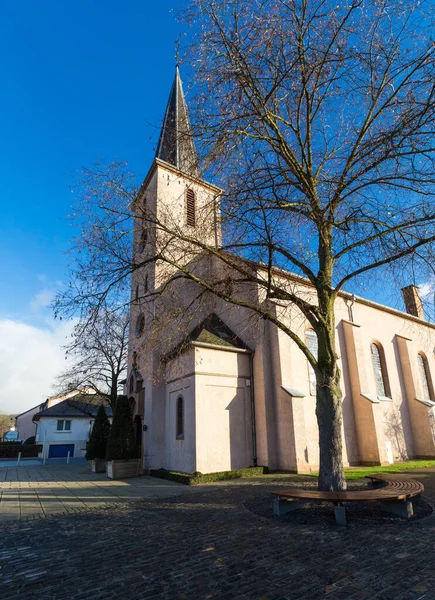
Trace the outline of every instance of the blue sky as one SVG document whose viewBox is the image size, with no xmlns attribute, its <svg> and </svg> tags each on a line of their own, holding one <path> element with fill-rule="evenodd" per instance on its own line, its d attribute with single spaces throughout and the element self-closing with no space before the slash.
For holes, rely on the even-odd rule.
<svg viewBox="0 0 435 600">
<path fill-rule="evenodd" d="M 72 201 L 70 186 L 74 173 L 84 165 L 90 165 L 101 157 L 108 160 L 116 157 L 126 160 L 139 178 L 145 174 L 151 162 L 174 72 L 174 41 L 186 28 L 175 20 L 175 14 L 182 4 L 182 0 L 161 0 L 157 4 L 141 0 L 75 0 L 74 2 L 15 0 L 0 3 L 0 53 L 1 57 L 0 130 L 0 190 L 1 206 L 0 229 L 0 267 L 1 271 L 0 320 L 28 327 L 28 335 L 43 333 L 53 335 L 57 342 L 60 335 L 46 306 L 54 291 L 67 276 L 67 258 L 63 255 L 72 232 L 65 218 Z M 30 385 L 26 401 L 29 406 L 36 404 L 49 390 L 48 382 L 52 368 L 45 382 L 35 396 Z M 0 410 L 12 410 L 10 396 L 15 388 L 13 383 L 0 391 Z M 22 379 L 23 368 L 12 375 Z M 23 399 L 16 408 L 24 410 Z"/>
<path fill-rule="evenodd" d="M 140 176 L 146 172 L 152 158 L 153 143 L 165 106 L 174 70 L 174 40 L 182 29 L 169 9 L 177 3 L 166 1 L 152 3 L 136 0 L 76 0 L 70 3 L 46 0 L 42 2 L 14 0 L 0 4 L 0 39 L 2 92 L 0 96 L 0 126 L 2 143 L 0 147 L 1 181 L 0 261 L 4 285 L 0 299 L 0 315 L 27 318 L 26 309 L 30 300 L 41 288 L 41 276 L 47 285 L 65 277 L 66 258 L 62 255 L 71 232 L 65 220 L 72 198 L 69 188 L 74 172 L 83 165 L 90 165 L 100 157 L 110 159 L 116 156 L 127 160 L 132 170 Z"/>
</svg>

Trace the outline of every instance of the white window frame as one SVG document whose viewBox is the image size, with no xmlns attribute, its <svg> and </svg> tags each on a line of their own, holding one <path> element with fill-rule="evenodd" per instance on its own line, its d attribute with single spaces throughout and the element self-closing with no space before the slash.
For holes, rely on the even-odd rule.
<svg viewBox="0 0 435 600">
<path fill-rule="evenodd" d="M 307 347 L 317 360 L 318 357 L 318 340 L 317 335 L 314 329 L 310 328 L 305 331 L 305 339 Z M 317 386 L 316 375 L 314 370 L 311 364 L 307 360 L 308 364 L 309 378 L 309 391 L 311 396 L 316 396 L 316 390 Z"/>
<path fill-rule="evenodd" d="M 429 378 L 427 361 L 425 356 L 421 353 L 418 353 L 418 363 L 421 389 L 423 393 L 423 400 L 428 401 L 433 401 L 433 398 L 431 396 L 431 388 Z"/>
<path fill-rule="evenodd" d="M 69 419 L 58 419 L 57 422 L 57 432 L 70 432 L 71 430 L 71 420 Z M 66 427 L 67 422 L 69 425 L 69 427 Z M 59 425 L 59 424 L 62 424 L 60 428 Z"/>
<path fill-rule="evenodd" d="M 376 390 L 376 396 L 379 401 L 391 401 L 392 399 L 390 386 L 384 350 L 381 344 L 376 341 L 372 341 L 370 345 L 370 351 Z M 375 358 L 373 350 L 375 347 L 377 355 Z"/>
</svg>

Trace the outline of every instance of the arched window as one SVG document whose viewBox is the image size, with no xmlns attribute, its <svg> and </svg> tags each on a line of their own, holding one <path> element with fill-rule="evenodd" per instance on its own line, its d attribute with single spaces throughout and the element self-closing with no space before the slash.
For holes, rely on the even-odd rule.
<svg viewBox="0 0 435 600">
<path fill-rule="evenodd" d="M 142 253 L 145 247 L 147 240 L 147 229 L 143 229 L 141 233 L 141 235 L 138 247 L 138 251 L 141 253 Z"/>
<path fill-rule="evenodd" d="M 144 331 L 145 325 L 145 318 L 143 314 L 142 313 L 137 317 L 135 332 L 137 337 L 140 337 Z"/>
<path fill-rule="evenodd" d="M 312 329 L 307 329 L 305 334 L 306 336 L 306 344 L 308 348 L 315 358 L 317 359 L 318 355 L 318 340 L 316 332 Z M 308 362 L 309 375 L 310 395 L 316 395 L 316 377 L 315 372 L 311 364 Z"/>
<path fill-rule="evenodd" d="M 372 361 L 376 383 L 377 397 L 390 397 L 390 391 L 387 372 L 386 367 L 385 359 L 382 347 L 378 344 L 373 342 L 371 345 L 371 351 Z"/>
<path fill-rule="evenodd" d="M 195 203 L 196 205 L 195 193 L 192 189 L 188 188 L 186 191 L 186 221 L 188 226 L 195 227 L 196 221 L 196 208 Z"/>
<path fill-rule="evenodd" d="M 432 393 L 432 384 L 430 374 L 426 357 L 422 353 L 418 353 L 418 362 L 419 370 L 421 385 L 423 393 L 423 400 L 433 400 Z"/>
<path fill-rule="evenodd" d="M 176 439 L 184 439 L 184 400 L 182 396 L 178 396 L 176 406 Z"/>
<path fill-rule="evenodd" d="M 131 374 L 129 382 L 129 393 L 133 393 L 134 389 L 134 376 L 135 375 Z"/>
</svg>

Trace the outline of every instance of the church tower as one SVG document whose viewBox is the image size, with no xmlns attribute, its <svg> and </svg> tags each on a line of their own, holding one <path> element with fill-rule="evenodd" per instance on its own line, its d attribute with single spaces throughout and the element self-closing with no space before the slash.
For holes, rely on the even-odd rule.
<svg viewBox="0 0 435 600">
<path fill-rule="evenodd" d="M 136 203 L 135 218 L 135 259 L 137 263 L 146 262 L 147 257 L 159 255 L 166 252 L 176 262 L 183 264 L 189 261 L 201 250 L 190 245 L 188 239 L 194 239 L 213 247 L 221 246 L 221 236 L 219 206 L 220 189 L 204 180 L 200 176 L 197 153 L 191 128 L 179 70 L 177 66 L 165 113 L 155 157 L 150 169 L 143 183 Z M 156 290 L 177 270 L 162 262 L 145 267 L 139 278 L 148 289 Z M 135 295 L 137 289 L 133 286 Z"/>
<path fill-rule="evenodd" d="M 203 251 L 188 240 L 197 240 L 213 248 L 221 245 L 219 202 L 221 189 L 205 181 L 200 175 L 199 164 L 178 66 L 177 66 L 164 117 L 154 160 L 145 178 L 135 202 L 133 256 L 135 264 L 140 266 L 132 274 L 130 323 L 129 364 L 127 390 L 138 425 L 137 434 L 138 442 L 143 437 L 139 429 L 143 426 L 147 406 L 150 419 L 161 390 L 156 383 L 159 358 L 157 351 L 150 352 L 145 342 L 157 309 L 156 304 L 160 290 L 171 276 L 177 272 L 177 267 L 163 260 L 155 262 L 154 257 L 164 254 L 178 264 L 187 264 Z M 154 427 L 145 437 L 149 441 L 159 434 Z"/>
</svg>

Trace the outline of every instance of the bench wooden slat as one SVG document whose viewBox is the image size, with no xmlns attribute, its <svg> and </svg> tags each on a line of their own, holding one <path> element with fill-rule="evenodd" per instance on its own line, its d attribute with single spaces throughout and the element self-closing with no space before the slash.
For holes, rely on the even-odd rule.
<svg viewBox="0 0 435 600">
<path fill-rule="evenodd" d="M 295 489 L 275 491 L 271 494 L 276 497 L 274 504 L 275 513 L 279 516 L 297 507 L 301 500 L 312 500 L 327 501 L 335 504 L 335 513 L 337 524 L 346 525 L 345 507 L 343 503 L 350 502 L 380 502 L 383 509 L 408 519 L 414 514 L 410 499 L 424 491 L 424 485 L 417 481 L 403 476 L 395 476 L 384 474 L 366 477 L 375 483 L 379 482 L 385 484 L 381 487 L 363 490 L 333 492 L 329 491 L 307 490 Z M 292 499 L 296 502 L 287 502 Z"/>
<path fill-rule="evenodd" d="M 274 491 L 272 495 L 285 499 L 286 498 L 327 501 L 335 503 L 340 502 L 355 502 L 362 501 L 371 502 L 393 500 L 404 500 L 416 496 L 424 491 L 424 485 L 417 481 L 403 476 L 399 478 L 395 478 L 388 476 L 381 475 L 379 476 L 370 476 L 367 478 L 377 481 L 381 481 L 387 484 L 383 487 L 364 490 L 332 492 L 331 491 L 303 490 L 299 489 Z"/>
<path fill-rule="evenodd" d="M 275 492 L 272 492 L 272 495 L 284 498 L 289 498 L 326 500 L 335 501 L 337 500 L 337 492 L 326 492 L 315 490 L 307 490 L 296 489 L 292 490 L 283 490 Z"/>
</svg>

